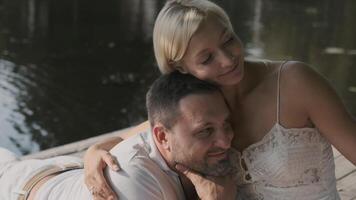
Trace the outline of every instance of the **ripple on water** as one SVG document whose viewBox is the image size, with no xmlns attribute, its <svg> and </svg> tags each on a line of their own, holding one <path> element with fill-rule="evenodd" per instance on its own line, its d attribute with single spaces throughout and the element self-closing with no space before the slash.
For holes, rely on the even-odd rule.
<svg viewBox="0 0 356 200">
<path fill-rule="evenodd" d="M 26 90 L 24 90 L 25 84 L 30 82 L 29 81 L 15 73 L 17 66 L 13 63 L 6 60 L 0 59 L 0 128 L 0 146 L 8 149 L 19 155 L 39 151 L 40 148 L 38 143 L 34 142 L 31 133 L 31 131 L 26 122 L 26 116 L 32 113 L 30 109 L 23 107 L 26 105 L 21 97 L 22 96 L 26 95 Z"/>
</svg>

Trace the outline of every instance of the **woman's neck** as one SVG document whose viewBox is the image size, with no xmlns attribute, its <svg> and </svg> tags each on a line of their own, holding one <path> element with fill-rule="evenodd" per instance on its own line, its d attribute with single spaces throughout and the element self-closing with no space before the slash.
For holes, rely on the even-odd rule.
<svg viewBox="0 0 356 200">
<path fill-rule="evenodd" d="M 244 66 L 244 74 L 242 80 L 238 83 L 234 85 L 222 86 L 221 89 L 226 100 L 231 109 L 232 109 L 237 105 L 243 101 L 250 91 L 254 88 L 256 78 L 253 78 L 254 70 L 252 66 L 251 62 L 249 62 L 245 61 Z"/>
</svg>

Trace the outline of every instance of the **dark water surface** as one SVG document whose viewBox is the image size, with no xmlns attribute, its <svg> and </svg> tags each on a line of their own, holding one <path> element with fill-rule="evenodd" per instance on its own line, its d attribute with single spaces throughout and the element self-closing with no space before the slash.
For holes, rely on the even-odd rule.
<svg viewBox="0 0 356 200">
<path fill-rule="evenodd" d="M 165 2 L 161 0 L 108 0 L 104 1 L 64 0 L 59 1 L 41 0 L 0 0 L 0 146 L 9 148 L 19 154 L 24 154 L 82 139 L 129 126 L 145 120 L 144 95 L 149 85 L 159 73 L 155 66 L 152 44 L 152 28 L 156 14 Z M 254 58 L 283 59 L 301 60 L 311 64 L 331 82 L 341 96 L 351 113 L 356 117 L 356 1 L 350 0 L 272 0 L 268 1 L 258 0 L 216 0 L 229 14 L 237 33 L 245 44 L 249 57 Z"/>
</svg>

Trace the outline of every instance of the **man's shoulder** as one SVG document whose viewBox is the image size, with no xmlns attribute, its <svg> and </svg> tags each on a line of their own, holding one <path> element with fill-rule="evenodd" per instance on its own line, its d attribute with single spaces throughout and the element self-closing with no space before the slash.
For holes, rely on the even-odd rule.
<svg viewBox="0 0 356 200">
<path fill-rule="evenodd" d="M 138 134 L 119 145 L 114 147 L 111 151 L 112 154 L 117 157 L 121 170 L 116 172 L 111 170 L 107 167 L 105 170 L 105 174 L 110 184 L 121 199 L 181 199 L 181 190 L 180 185 L 175 176 L 174 172 L 162 167 L 153 159 L 150 156 L 153 150 L 148 138 L 149 134 Z"/>
<path fill-rule="evenodd" d="M 133 159 L 121 166 L 121 170 L 116 172 L 106 168 L 105 173 L 111 186 L 118 195 L 120 199 L 145 199 L 149 200 L 176 199 L 183 199 L 184 197 L 181 187 L 179 183 L 174 176 L 170 174 L 162 169 L 153 161 L 147 158 L 141 157 L 134 157 Z"/>
<path fill-rule="evenodd" d="M 168 175 L 157 162 L 157 158 L 151 158 L 152 155 L 154 157 L 152 151 L 155 151 L 154 147 L 155 148 L 150 140 L 151 136 L 149 132 L 144 132 L 136 135 L 124 141 L 115 147 L 110 151 L 112 155 L 116 157 L 121 169 L 117 175 L 122 175 L 126 174 L 134 178 L 157 179 L 157 177 L 166 176 Z"/>
<path fill-rule="evenodd" d="M 130 181 L 134 181 L 137 180 L 141 182 L 158 182 L 163 180 L 169 178 L 168 174 L 157 165 L 154 161 L 147 157 L 139 156 L 135 156 L 127 162 L 121 165 L 120 166 L 121 170 L 117 172 L 113 172 L 113 173 L 117 173 L 116 176 L 124 176 L 126 175 L 130 177 Z"/>
<path fill-rule="evenodd" d="M 120 171 L 113 171 L 107 168 L 105 170 L 105 174 L 110 184 L 120 199 L 145 199 L 149 200 L 176 199 L 182 199 L 181 197 L 183 193 L 179 184 L 174 176 L 168 172 L 164 170 L 156 163 L 148 157 L 140 156 L 133 156 L 129 161 L 122 164 L 119 166 L 121 167 Z"/>
<path fill-rule="evenodd" d="M 125 165 L 131 162 L 131 160 L 135 159 L 136 158 L 149 158 L 149 154 L 151 151 L 151 147 L 149 141 L 149 132 L 143 132 L 136 134 L 136 135 L 129 138 L 118 144 L 110 150 L 111 154 L 116 157 L 120 165 Z"/>
</svg>

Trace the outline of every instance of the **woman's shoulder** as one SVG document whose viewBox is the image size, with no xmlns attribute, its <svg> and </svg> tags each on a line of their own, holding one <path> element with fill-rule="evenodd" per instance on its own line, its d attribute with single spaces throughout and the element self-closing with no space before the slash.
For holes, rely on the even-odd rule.
<svg viewBox="0 0 356 200">
<path fill-rule="evenodd" d="M 287 74 L 293 73 L 291 74 L 298 73 L 296 74 L 311 73 L 312 71 L 312 67 L 308 64 L 304 62 L 299 61 L 287 60 L 280 61 L 272 60 L 247 60 L 246 62 L 248 67 L 250 67 L 256 69 L 252 71 L 259 71 L 263 72 L 267 74 L 277 74 L 278 72 L 281 68 L 282 66 L 283 73 L 289 73 Z"/>
<path fill-rule="evenodd" d="M 291 60 L 278 61 L 270 60 L 263 60 L 261 61 L 248 61 L 248 66 L 253 75 L 258 81 L 259 85 L 263 85 L 263 88 L 275 88 L 276 81 L 280 78 L 280 86 L 290 91 L 294 91 L 294 93 L 301 92 L 306 92 L 305 88 L 312 89 L 315 85 L 315 89 L 320 87 L 324 85 L 327 81 L 310 65 L 304 62 Z"/>
<path fill-rule="evenodd" d="M 276 75 L 280 74 L 281 79 L 290 81 L 294 82 L 305 81 L 312 81 L 315 79 L 319 79 L 320 75 L 312 66 L 304 62 L 300 61 L 288 60 L 284 60 L 286 61 L 267 61 L 267 62 L 270 66 L 270 73 L 272 73 Z"/>
<path fill-rule="evenodd" d="M 298 61 L 272 61 L 275 72 L 277 74 L 276 77 L 280 76 L 280 86 L 286 90 L 283 91 L 290 91 L 288 92 L 291 96 L 295 95 L 297 96 L 304 95 L 309 96 L 319 90 L 325 89 L 330 87 L 326 78 L 322 76 L 319 72 L 317 72 L 316 68 L 304 62 Z"/>
</svg>

